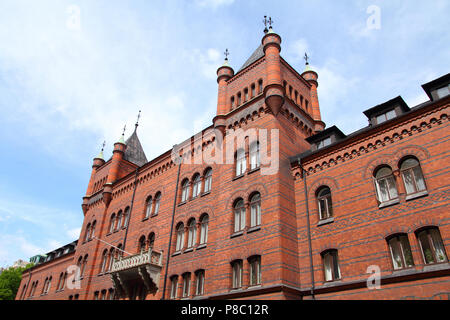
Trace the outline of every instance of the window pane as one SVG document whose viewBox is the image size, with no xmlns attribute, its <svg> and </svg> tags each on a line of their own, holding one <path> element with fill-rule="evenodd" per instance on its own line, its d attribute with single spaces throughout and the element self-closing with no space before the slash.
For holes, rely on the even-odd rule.
<svg viewBox="0 0 450 320">
<path fill-rule="evenodd" d="M 401 248 L 398 242 L 398 240 L 395 236 L 395 238 L 393 238 L 389 241 L 389 245 L 393 262 L 394 269 L 400 269 L 404 267 L 404 265 L 402 259 L 402 255 L 400 250 Z"/>
<path fill-rule="evenodd" d="M 410 170 L 405 170 L 407 171 L 403 171 L 403 178 L 406 191 L 407 194 L 410 194 L 415 192 L 414 181 L 413 182 L 412 171 Z"/>
<path fill-rule="evenodd" d="M 332 271 L 332 260 L 331 255 L 332 254 L 328 253 L 324 255 L 324 261 L 325 279 L 326 281 L 330 281 L 333 280 Z"/>
<path fill-rule="evenodd" d="M 422 248 L 422 252 L 424 257 L 425 263 L 430 264 L 435 262 L 433 251 L 433 250 L 428 240 L 428 235 L 426 231 L 422 231 L 419 235 L 419 240 Z"/>
<path fill-rule="evenodd" d="M 386 115 L 387 120 L 389 120 L 395 118 L 396 115 L 395 110 L 391 110 L 387 112 Z"/>
<path fill-rule="evenodd" d="M 416 159 L 412 158 L 407 158 L 409 159 L 404 160 L 401 165 L 401 169 L 403 170 L 414 167 L 418 165 L 419 165 L 419 163 Z"/>
<path fill-rule="evenodd" d="M 377 124 L 379 124 L 386 121 L 386 115 L 384 114 L 377 116 L 376 119 Z"/>
<path fill-rule="evenodd" d="M 409 267 L 413 266 L 414 264 L 413 258 L 409 242 L 408 238 L 406 235 L 402 235 L 401 237 L 400 235 L 400 242 L 402 250 L 403 250 L 403 254 L 406 266 Z"/>
<path fill-rule="evenodd" d="M 395 180 L 393 176 L 391 176 L 387 178 L 388 183 L 389 187 L 389 191 L 390 199 L 394 199 L 398 197 L 398 195 L 396 187 Z"/>
<path fill-rule="evenodd" d="M 433 229 L 429 231 L 432 239 L 434 248 L 436 253 L 437 262 L 443 262 L 447 260 L 445 249 L 443 245 L 442 240 L 439 233 L 437 229 Z"/>
<path fill-rule="evenodd" d="M 389 200 L 389 196 L 387 187 L 387 183 L 385 179 L 379 179 L 381 180 L 377 180 L 377 187 L 378 191 L 379 199 L 380 202 L 384 202 Z"/>
<path fill-rule="evenodd" d="M 417 191 L 422 191 L 426 189 L 425 183 L 424 180 L 420 166 L 417 166 L 413 168 L 413 170 L 417 188 Z"/>
</svg>

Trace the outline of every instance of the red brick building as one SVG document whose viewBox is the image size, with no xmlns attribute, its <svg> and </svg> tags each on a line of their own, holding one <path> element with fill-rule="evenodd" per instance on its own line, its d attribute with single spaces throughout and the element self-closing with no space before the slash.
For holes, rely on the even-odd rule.
<svg viewBox="0 0 450 320">
<path fill-rule="evenodd" d="M 17 299 L 283 299 L 364 299 L 447 298 L 450 293 L 450 268 L 448 257 L 450 248 L 449 181 L 449 74 L 423 85 L 430 101 L 411 108 L 399 97 L 364 111 L 370 125 L 347 136 L 334 126 L 326 129 L 321 117 L 317 92 L 318 74 L 307 65 L 303 73 L 296 72 L 280 55 L 282 38 L 270 29 L 266 29 L 260 45 L 238 72 L 234 72 L 227 60 L 218 70 L 218 95 L 217 112 L 212 125 L 151 161 L 147 161 L 135 130 L 127 141 L 122 138 L 115 144 L 112 157 L 105 162 L 102 153 L 94 159 L 90 178 L 83 204 L 84 221 L 79 240 L 49 253 L 43 260 L 24 273 Z"/>
</svg>

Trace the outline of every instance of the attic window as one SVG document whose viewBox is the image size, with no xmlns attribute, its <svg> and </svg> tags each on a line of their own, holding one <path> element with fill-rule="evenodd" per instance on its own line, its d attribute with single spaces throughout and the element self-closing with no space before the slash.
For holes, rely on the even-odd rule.
<svg viewBox="0 0 450 320">
<path fill-rule="evenodd" d="M 331 144 L 331 137 L 328 137 L 322 140 L 317 143 L 317 147 L 318 149 L 321 148 L 325 147 Z"/>
<path fill-rule="evenodd" d="M 442 87 L 436 90 L 436 91 L 438 98 L 442 98 L 450 94 L 450 85 L 449 85 Z"/>
<path fill-rule="evenodd" d="M 391 110 L 389 111 L 384 113 L 380 115 L 376 116 L 376 123 L 379 124 L 392 119 L 396 117 L 396 114 L 395 110 Z"/>
</svg>

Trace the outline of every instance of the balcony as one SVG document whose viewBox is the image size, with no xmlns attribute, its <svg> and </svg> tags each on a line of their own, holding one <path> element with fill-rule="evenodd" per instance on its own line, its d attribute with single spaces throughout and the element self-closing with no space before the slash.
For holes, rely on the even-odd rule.
<svg viewBox="0 0 450 320">
<path fill-rule="evenodd" d="M 155 294 L 158 289 L 160 273 L 162 268 L 163 251 L 159 252 L 151 249 L 150 250 L 142 252 L 138 254 L 122 258 L 114 259 L 114 260 L 111 270 L 111 278 L 115 288 L 121 297 L 126 298 L 126 297 L 131 298 L 135 287 L 144 284 L 148 292 Z"/>
</svg>

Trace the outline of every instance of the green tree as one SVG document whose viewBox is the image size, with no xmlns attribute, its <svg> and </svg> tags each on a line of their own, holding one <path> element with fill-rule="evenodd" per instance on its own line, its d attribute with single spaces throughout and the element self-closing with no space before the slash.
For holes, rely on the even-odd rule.
<svg viewBox="0 0 450 320">
<path fill-rule="evenodd" d="M 21 280 L 23 272 L 27 269 L 33 266 L 33 264 L 29 264 L 25 267 L 21 267 L 15 268 L 11 267 L 3 271 L 0 275 L 0 300 L 14 300 L 18 290 Z"/>
</svg>

